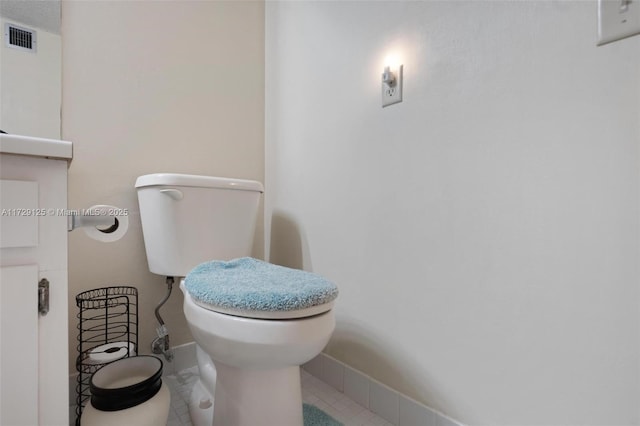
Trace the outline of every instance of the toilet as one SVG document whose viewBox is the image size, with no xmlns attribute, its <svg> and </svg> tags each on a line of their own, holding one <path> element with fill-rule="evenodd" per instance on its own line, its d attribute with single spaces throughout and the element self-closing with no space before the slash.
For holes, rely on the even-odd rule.
<svg viewBox="0 0 640 426">
<path fill-rule="evenodd" d="M 286 268 L 248 257 L 252 248 L 258 209 L 263 186 L 257 181 L 181 174 L 158 173 L 139 177 L 136 182 L 146 251 L 150 272 L 164 276 L 181 277 L 180 287 L 184 295 L 184 313 L 197 346 L 196 353 L 200 377 L 192 390 L 189 407 L 193 424 L 197 426 L 249 426 L 262 425 L 303 426 L 299 366 L 317 356 L 327 344 L 335 326 L 333 307 L 338 291 L 334 284 L 313 273 Z"/>
</svg>

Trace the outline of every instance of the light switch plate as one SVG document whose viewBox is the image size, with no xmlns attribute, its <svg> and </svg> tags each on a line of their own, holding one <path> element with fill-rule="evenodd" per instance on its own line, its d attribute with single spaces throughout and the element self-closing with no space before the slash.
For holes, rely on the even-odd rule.
<svg viewBox="0 0 640 426">
<path fill-rule="evenodd" d="M 602 45 L 628 37 L 640 34 L 640 0 L 598 0 L 598 45 Z"/>
</svg>

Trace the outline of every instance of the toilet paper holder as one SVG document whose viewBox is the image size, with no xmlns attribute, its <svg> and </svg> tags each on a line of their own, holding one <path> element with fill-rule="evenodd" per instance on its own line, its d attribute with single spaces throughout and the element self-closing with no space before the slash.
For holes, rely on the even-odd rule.
<svg viewBox="0 0 640 426">
<path fill-rule="evenodd" d="M 128 217 L 129 213 L 128 209 L 109 205 L 96 205 L 86 209 L 68 211 L 68 232 L 78 228 L 82 228 L 88 237 L 99 242 L 114 242 L 119 240 L 125 236 L 128 230 L 129 221 Z"/>
<path fill-rule="evenodd" d="M 68 230 L 69 232 L 77 228 L 83 227 L 88 232 L 94 232 L 88 228 L 94 228 L 101 233 L 106 234 L 110 234 L 116 231 L 122 224 L 126 233 L 128 210 L 113 206 L 107 205 L 95 205 L 87 209 L 75 210 L 67 210 L 68 220 Z M 123 221 L 126 223 L 121 223 Z"/>
<path fill-rule="evenodd" d="M 84 227 L 96 227 L 99 231 L 107 234 L 112 233 L 119 228 L 119 222 L 117 218 L 113 216 L 96 214 L 91 214 L 72 212 L 68 217 L 68 232 L 72 231 L 77 228 Z"/>
</svg>

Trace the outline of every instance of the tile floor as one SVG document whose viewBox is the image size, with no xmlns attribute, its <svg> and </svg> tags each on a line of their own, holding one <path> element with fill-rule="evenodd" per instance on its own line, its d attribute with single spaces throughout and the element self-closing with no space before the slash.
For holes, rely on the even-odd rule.
<svg viewBox="0 0 640 426">
<path fill-rule="evenodd" d="M 316 406 L 347 426 L 393 426 L 389 422 L 353 401 L 340 392 L 301 369 L 302 393 L 303 401 Z M 172 375 L 165 376 L 164 379 L 171 392 L 171 409 L 167 426 L 192 426 L 188 411 L 188 400 L 192 384 L 197 380 L 198 371 L 196 367 L 191 367 Z M 259 425 L 263 426 L 275 426 L 273 425 Z"/>
</svg>

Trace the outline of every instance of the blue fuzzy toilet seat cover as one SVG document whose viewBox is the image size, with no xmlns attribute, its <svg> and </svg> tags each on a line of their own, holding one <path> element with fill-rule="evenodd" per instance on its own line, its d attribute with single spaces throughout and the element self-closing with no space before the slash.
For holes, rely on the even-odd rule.
<svg viewBox="0 0 640 426">
<path fill-rule="evenodd" d="M 318 275 L 310 272 L 283 267 L 248 257 L 226 261 L 211 261 L 200 264 L 190 271 L 184 282 L 185 288 L 196 303 L 212 310 L 245 316 L 269 317 L 273 314 L 283 313 L 282 317 L 287 317 L 286 312 L 308 312 L 315 314 L 329 310 L 338 293 L 337 285 Z M 310 308 L 319 308 L 328 305 L 324 311 Z"/>
</svg>

